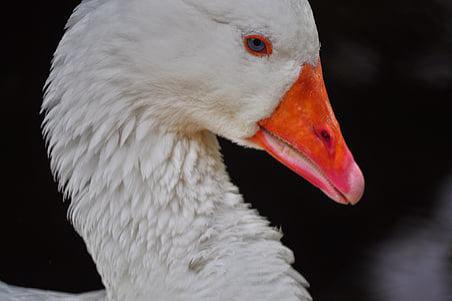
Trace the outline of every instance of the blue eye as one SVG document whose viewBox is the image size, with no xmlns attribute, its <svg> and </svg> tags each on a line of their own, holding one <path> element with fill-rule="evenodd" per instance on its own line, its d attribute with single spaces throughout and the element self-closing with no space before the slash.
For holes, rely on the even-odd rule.
<svg viewBox="0 0 452 301">
<path fill-rule="evenodd" d="M 252 51 L 258 52 L 262 52 L 265 50 L 266 46 L 264 42 L 264 41 L 261 40 L 256 38 L 251 38 L 247 40 L 248 46 Z"/>
<path fill-rule="evenodd" d="M 261 35 L 250 35 L 244 37 L 244 45 L 247 51 L 253 55 L 256 56 L 260 57 L 264 56 L 268 56 L 272 54 L 272 43 L 265 37 Z"/>
</svg>

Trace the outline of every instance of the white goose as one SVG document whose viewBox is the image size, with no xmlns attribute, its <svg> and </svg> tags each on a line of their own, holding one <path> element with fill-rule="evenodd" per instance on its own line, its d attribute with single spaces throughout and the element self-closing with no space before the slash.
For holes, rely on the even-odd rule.
<svg viewBox="0 0 452 301">
<path fill-rule="evenodd" d="M 311 9 L 306 0 L 229 0 L 84 0 L 74 12 L 68 23 L 66 32 L 56 52 L 42 108 L 45 115 L 44 127 L 52 169 L 65 196 L 71 199 L 70 216 L 75 228 L 83 238 L 103 280 L 105 291 L 86 295 L 74 296 L 1 286 L 6 300 L 39 299 L 98 300 L 309 300 L 305 280 L 291 266 L 293 254 L 279 242 L 281 235 L 245 203 L 226 173 L 215 134 L 246 146 L 264 149 L 338 202 L 355 204 L 362 195 L 364 184 L 362 175 L 343 139 L 327 98 L 319 61 L 319 41 Z"/>
</svg>

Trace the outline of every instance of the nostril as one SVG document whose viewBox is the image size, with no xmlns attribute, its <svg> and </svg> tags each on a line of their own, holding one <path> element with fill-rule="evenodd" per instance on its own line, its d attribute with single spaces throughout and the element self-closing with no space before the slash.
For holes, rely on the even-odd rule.
<svg viewBox="0 0 452 301">
<path fill-rule="evenodd" d="M 320 132 L 321 139 L 322 138 L 325 142 L 330 143 L 331 143 L 331 135 L 327 132 L 329 131 L 323 130 Z"/>
<path fill-rule="evenodd" d="M 330 130 L 325 128 L 321 128 L 319 129 L 315 129 L 315 132 L 317 136 L 325 145 L 330 151 L 333 145 L 333 136 L 330 131 Z"/>
</svg>

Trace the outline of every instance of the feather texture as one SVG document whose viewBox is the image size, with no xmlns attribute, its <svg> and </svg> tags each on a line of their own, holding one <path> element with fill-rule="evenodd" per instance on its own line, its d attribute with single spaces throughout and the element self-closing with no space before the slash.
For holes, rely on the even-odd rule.
<svg viewBox="0 0 452 301">
<path fill-rule="evenodd" d="M 56 50 L 42 108 L 45 115 L 43 127 L 53 172 L 65 196 L 71 200 L 69 216 L 75 228 L 83 238 L 96 264 L 106 289 L 105 293 L 79 296 L 77 300 L 103 299 L 108 300 L 294 300 L 311 300 L 306 290 L 307 281 L 290 266 L 294 260 L 293 253 L 279 242 L 282 235 L 244 201 L 226 173 L 215 134 L 223 136 L 240 144 L 249 145 L 246 139 L 257 131 L 257 121 L 267 116 L 275 109 L 284 93 L 297 76 L 303 63 L 317 61 L 319 46 L 316 28 L 309 5 L 306 0 L 200 1 L 179 0 L 155 1 L 84 0 L 74 12 L 67 25 L 67 31 Z M 249 56 L 242 44 L 242 35 L 253 31 L 267 34 L 272 40 L 275 50 L 271 58 L 259 59 Z M 26 297 L 69 300 L 74 296 L 41 293 L 2 286 L 4 292 L 16 294 L 16 301 Z M 222 44 L 216 45 L 219 36 Z"/>
</svg>

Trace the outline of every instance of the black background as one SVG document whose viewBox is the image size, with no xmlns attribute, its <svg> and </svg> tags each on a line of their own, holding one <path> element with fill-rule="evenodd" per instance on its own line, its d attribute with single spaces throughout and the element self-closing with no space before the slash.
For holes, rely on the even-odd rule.
<svg viewBox="0 0 452 301">
<path fill-rule="evenodd" d="M 221 140 L 226 163 L 233 180 L 240 188 L 246 199 L 275 225 L 282 228 L 285 234 L 283 240 L 295 253 L 297 260 L 295 266 L 311 283 L 311 292 L 315 300 L 378 300 L 379 293 L 368 276 L 374 249 L 385 242 L 408 215 L 428 220 L 437 208 L 438 190 L 441 183 L 452 170 L 451 102 L 452 98 L 452 0 L 339 1 L 311 0 L 322 43 L 321 53 L 326 82 L 332 103 L 346 139 L 366 177 L 366 194 L 357 207 L 343 207 L 332 202 L 316 189 L 262 152 L 244 149 Z M 4 52 L 1 74 L 2 171 L 1 224 L 0 279 L 12 284 L 71 292 L 79 292 L 101 288 L 102 284 L 83 243 L 66 220 L 67 205 L 63 201 L 51 176 L 40 129 L 41 118 L 39 114 L 43 85 L 47 76 L 53 51 L 62 35 L 65 22 L 79 1 L 34 1 L 2 9 L 7 16 L 2 45 Z"/>
</svg>

